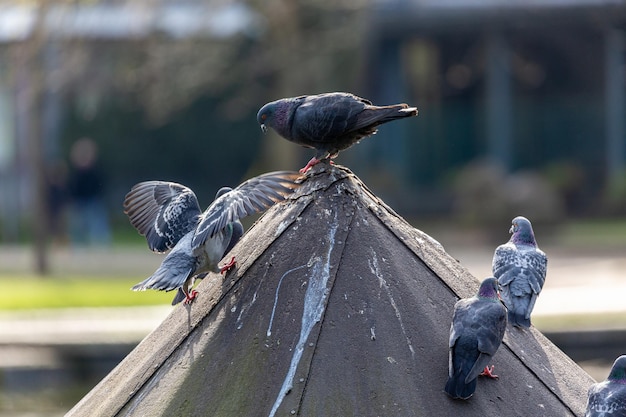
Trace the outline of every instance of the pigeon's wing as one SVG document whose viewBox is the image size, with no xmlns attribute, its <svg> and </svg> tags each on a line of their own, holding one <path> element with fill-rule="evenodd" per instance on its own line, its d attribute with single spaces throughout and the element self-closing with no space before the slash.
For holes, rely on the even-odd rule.
<svg viewBox="0 0 626 417">
<path fill-rule="evenodd" d="M 313 143 L 325 143 L 352 131 L 357 130 L 362 126 L 357 127 L 358 115 L 372 102 L 348 93 L 328 93 L 312 96 L 307 96 L 295 111 L 292 122 L 292 137 L 301 138 Z"/>
<path fill-rule="evenodd" d="M 480 301 L 475 304 L 473 321 L 475 325 L 474 330 L 476 334 L 479 355 L 468 375 L 466 381 L 470 381 L 478 376 L 489 362 L 500 346 L 505 332 L 507 320 L 507 313 L 505 308 L 500 302 Z"/>
<path fill-rule="evenodd" d="M 540 293 L 545 281 L 547 266 L 547 259 L 543 251 L 533 250 L 527 251 L 513 251 L 507 252 L 499 259 L 505 259 L 499 267 L 494 266 L 494 274 L 502 287 L 509 286 L 511 294 L 519 297 L 527 295 L 535 295 Z"/>
<path fill-rule="evenodd" d="M 201 216 L 192 241 L 192 248 L 195 249 L 203 245 L 206 240 L 214 236 L 224 229 L 226 225 L 239 219 L 255 213 L 261 212 L 267 209 L 277 202 L 284 200 L 286 196 L 294 191 L 300 185 L 295 182 L 301 175 L 295 172 L 287 171 L 276 171 L 252 178 L 246 181 L 233 190 L 222 195 L 215 200 Z"/>
<path fill-rule="evenodd" d="M 520 271 L 518 258 L 519 254 L 517 249 L 512 243 L 508 243 L 499 246 L 495 249 L 492 265 L 493 276 L 497 279 L 500 285 L 507 285 L 518 275 Z"/>
<path fill-rule="evenodd" d="M 468 373 L 464 381 L 466 384 L 475 379 L 480 375 L 486 366 L 488 366 L 492 358 L 492 355 L 488 355 L 480 351 L 478 356 L 472 367 Z"/>
<path fill-rule="evenodd" d="M 506 327 L 506 308 L 499 302 L 483 301 L 476 309 L 476 317 L 475 322 L 479 324 L 476 330 L 478 345 L 478 349 L 482 352 L 490 355 L 494 355 L 500 345 L 504 335 Z"/>
<path fill-rule="evenodd" d="M 597 417 L 620 416 L 626 416 L 626 388 L 623 384 L 617 383 L 612 383 L 608 381 L 604 381 L 592 385 L 588 392 L 588 399 L 585 417 Z"/>
<path fill-rule="evenodd" d="M 464 382 L 466 384 L 475 379 L 488 363 L 491 353 L 483 351 L 492 347 L 488 346 L 480 350 L 481 339 L 488 337 L 490 332 L 498 332 L 489 328 L 493 323 L 489 316 L 488 307 L 495 304 L 480 299 L 476 297 L 460 300 L 456 303 L 451 327 L 449 343 L 449 376 L 452 377 L 453 372 L 453 368 L 465 369 L 470 371 L 465 375 Z M 454 360 L 464 362 L 464 365 L 458 364 L 454 366 Z M 461 347 L 457 347 L 457 344 L 460 340 L 464 340 Z M 470 340 L 475 340 L 476 345 L 467 342 Z M 465 351 L 458 353 L 456 349 L 465 349 Z M 495 349 L 491 349 L 494 353 L 498 346 L 496 344 Z M 480 370 L 474 373 L 475 368 Z M 486 344 L 484 340 L 482 343 Z"/>
<path fill-rule="evenodd" d="M 600 417 L 604 414 L 600 414 L 601 410 L 604 405 L 604 397 L 602 394 L 602 387 L 604 387 L 608 384 L 605 380 L 604 382 L 596 383 L 592 385 L 588 390 L 588 396 L 585 417 Z"/>
<path fill-rule="evenodd" d="M 547 258 L 544 252 L 536 248 L 535 250 L 522 253 L 523 265 L 522 267 L 528 279 L 529 284 L 535 294 L 539 294 L 544 284 L 547 270 Z"/>
<path fill-rule="evenodd" d="M 449 347 L 452 348 L 456 343 L 456 342 L 464 331 L 467 325 L 467 324 L 471 322 L 471 318 L 467 317 L 470 315 L 471 311 L 469 299 L 461 299 L 455 303 L 450 332 L 449 341 Z"/>
<path fill-rule="evenodd" d="M 467 321 L 465 318 L 467 315 L 467 308 L 468 300 L 462 299 L 455 303 L 449 338 L 449 376 L 452 377 L 454 370 L 453 362 L 454 358 L 454 350 L 457 342 L 465 330 Z"/>
<path fill-rule="evenodd" d="M 140 233 L 146 237 L 150 249 L 156 252 L 164 252 L 174 247 L 179 240 L 196 226 L 201 211 L 196 197 L 192 190 L 180 184 L 161 181 L 148 181 L 136 184 L 125 197 L 124 204 L 124 211 L 128 216 L 131 223 Z"/>
</svg>

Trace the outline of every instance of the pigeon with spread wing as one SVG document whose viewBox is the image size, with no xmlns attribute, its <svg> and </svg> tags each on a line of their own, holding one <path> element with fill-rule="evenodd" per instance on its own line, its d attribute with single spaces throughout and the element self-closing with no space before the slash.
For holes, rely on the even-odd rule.
<svg viewBox="0 0 626 417">
<path fill-rule="evenodd" d="M 186 304 L 191 302 L 198 293 L 192 289 L 195 278 L 201 278 L 209 272 L 226 272 L 235 265 L 234 257 L 222 268 L 218 264 L 243 235 L 243 227 L 238 219 L 266 210 L 275 203 L 283 200 L 298 187 L 297 180 L 301 174 L 288 171 L 277 171 L 251 178 L 234 189 L 226 187 L 219 190 L 213 203 L 202 213 L 194 191 L 180 184 L 162 181 L 146 181 L 135 185 L 125 197 L 124 210 L 133 226 L 145 237 L 151 250 L 161 253 L 171 249 L 155 273 L 131 288 L 136 291 L 151 289 L 168 291 L 178 289 L 178 293 L 171 304 L 176 304 L 184 299 Z"/>
</svg>

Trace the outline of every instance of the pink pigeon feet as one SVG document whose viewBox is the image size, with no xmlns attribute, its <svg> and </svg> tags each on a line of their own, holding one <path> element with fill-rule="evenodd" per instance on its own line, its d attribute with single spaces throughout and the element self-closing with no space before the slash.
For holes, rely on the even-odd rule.
<svg viewBox="0 0 626 417">
<path fill-rule="evenodd" d="M 306 173 L 307 171 L 315 165 L 319 163 L 321 160 L 314 157 L 306 164 L 306 166 L 300 169 L 299 172 L 302 174 Z"/>
<path fill-rule="evenodd" d="M 498 375 L 493 374 L 494 366 L 495 365 L 491 365 L 491 369 L 489 366 L 486 366 L 481 374 L 478 375 L 481 376 L 485 376 L 493 379 L 497 379 L 499 378 Z"/>
<path fill-rule="evenodd" d="M 318 159 L 314 157 L 307 163 L 307 165 L 299 170 L 299 171 L 301 174 L 305 174 L 309 169 L 316 165 L 324 159 Z M 334 165 L 334 163 L 331 158 L 330 160 L 329 158 L 329 163 L 332 165 Z"/>
<path fill-rule="evenodd" d="M 186 294 L 186 297 L 184 301 L 184 304 L 187 305 L 191 304 L 198 294 L 199 293 L 195 290 L 192 290 L 192 291 Z"/>
<path fill-rule="evenodd" d="M 223 274 L 224 274 L 231 269 L 236 266 L 236 263 L 234 255 L 229 262 L 225 265 L 220 268 L 220 273 Z"/>
</svg>

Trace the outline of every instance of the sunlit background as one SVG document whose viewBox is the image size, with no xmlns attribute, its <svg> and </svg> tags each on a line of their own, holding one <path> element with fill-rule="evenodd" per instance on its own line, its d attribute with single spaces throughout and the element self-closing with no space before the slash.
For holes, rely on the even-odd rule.
<svg viewBox="0 0 626 417">
<path fill-rule="evenodd" d="M 205 208 L 222 185 L 234 186 L 253 175 L 272 170 L 300 168 L 313 153 L 259 129 L 255 114 L 264 103 L 283 97 L 347 90 L 383 105 L 405 102 L 418 107 L 420 116 L 382 126 L 378 134 L 341 153 L 335 162 L 349 167 L 379 196 L 414 225 L 435 237 L 479 279 L 491 274 L 491 258 L 496 245 L 507 241 L 511 218 L 521 214 L 532 220 L 538 241 L 550 259 L 545 289 L 536 305 L 534 323 L 597 379 L 605 379 L 607 366 L 620 354 L 625 320 L 626 220 L 625 43 L 626 3 L 606 0 L 349 0 L 25 1 L 0 1 L 0 284 L 0 416 L 57 416 L 67 411 L 169 313 L 172 294 L 130 292 L 128 287 L 151 274 L 162 258 L 151 253 L 122 211 L 123 197 L 134 183 L 150 179 L 177 181 L 192 188 Z"/>
</svg>

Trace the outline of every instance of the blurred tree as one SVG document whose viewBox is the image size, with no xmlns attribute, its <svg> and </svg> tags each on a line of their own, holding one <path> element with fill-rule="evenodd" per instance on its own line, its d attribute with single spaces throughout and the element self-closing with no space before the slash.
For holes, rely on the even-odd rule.
<svg viewBox="0 0 626 417">
<path fill-rule="evenodd" d="M 31 1 L 19 3 L 29 16 L 35 16 L 31 26 L 27 25 L 24 36 L 11 44 L 12 84 L 26 94 L 21 100 L 19 117 L 28 130 L 17 135 L 28 135 L 30 176 L 33 181 L 33 228 L 37 258 L 37 271 L 44 273 L 47 268 L 45 252 L 48 212 L 45 206 L 45 176 L 49 145 L 42 143 L 42 108 L 46 91 L 61 92 L 78 106 L 85 120 L 91 120 L 114 99 L 115 103 L 135 104 L 139 111 L 131 111 L 153 127 L 164 126 L 205 97 L 212 97 L 211 120 L 221 119 L 232 126 L 244 120 L 257 128 L 252 116 L 263 103 L 280 97 L 334 90 L 356 89 L 361 61 L 361 46 L 366 0 L 328 2 L 321 0 L 303 0 L 295 2 L 285 0 L 225 2 L 189 2 L 130 0 L 120 2 L 103 0 L 59 1 Z M 273 138 L 262 141 L 260 157 L 255 159 L 252 170 L 292 166 L 299 151 L 298 147 Z M 141 150 L 141 159 L 157 161 L 164 156 L 163 148 L 144 146 Z M 117 140 L 114 145 L 119 156 L 137 147 Z M 46 66 L 43 58 L 48 52 L 55 55 L 55 67 Z M 184 170 L 191 161 L 168 154 Z M 94 139 L 109 143 L 111 136 Z M 190 148 L 173 150 L 189 154 Z"/>
<path fill-rule="evenodd" d="M 44 2 L 34 10 L 33 29 L 29 36 L 19 43 L 12 45 L 9 55 L 13 65 L 10 65 L 13 85 L 16 92 L 16 116 L 22 123 L 17 125 L 24 139 L 26 151 L 26 159 L 28 166 L 28 175 L 32 182 L 31 227 L 34 243 L 35 271 L 40 274 L 48 273 L 48 259 L 46 249 L 49 222 L 48 217 L 46 177 L 46 162 L 43 150 L 42 131 L 42 100 L 44 89 L 43 54 L 46 35 L 43 26 L 47 10 L 47 3 Z"/>
</svg>

